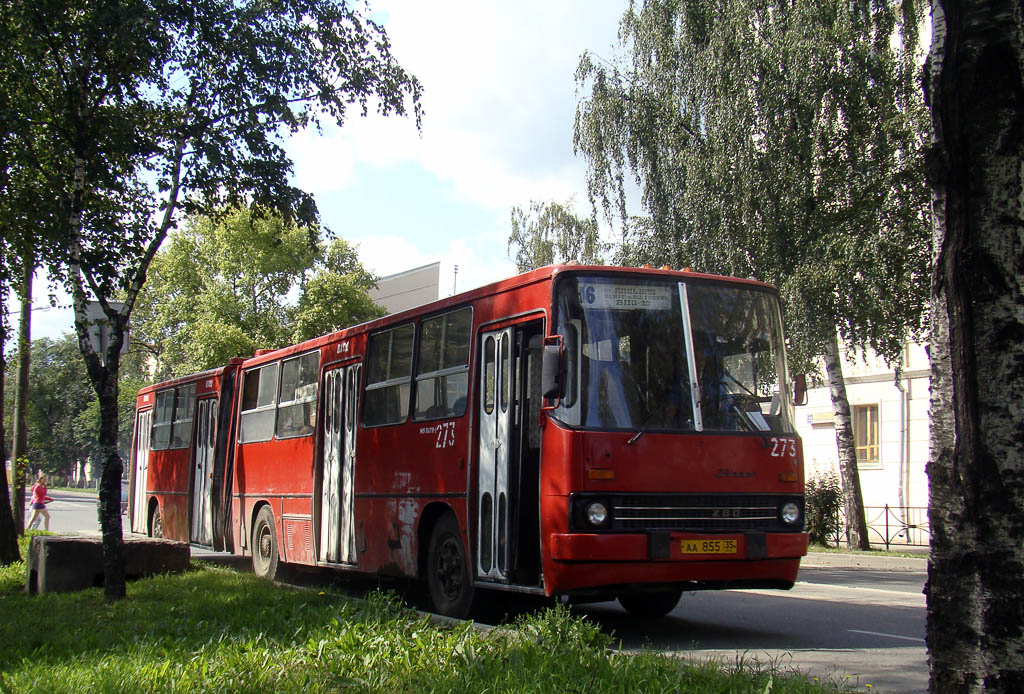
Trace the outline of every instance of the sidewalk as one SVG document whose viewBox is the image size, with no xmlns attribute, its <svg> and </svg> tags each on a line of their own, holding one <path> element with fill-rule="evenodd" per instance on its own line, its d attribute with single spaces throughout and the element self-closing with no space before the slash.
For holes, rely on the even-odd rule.
<svg viewBox="0 0 1024 694">
<path fill-rule="evenodd" d="M 869 553 L 839 552 L 821 552 L 809 551 L 807 555 L 801 562 L 801 566 L 810 567 L 838 567 L 861 568 L 877 570 L 906 571 L 927 572 L 927 552 L 922 552 L 920 558 L 914 557 L 896 557 L 880 555 L 873 555 Z"/>
</svg>

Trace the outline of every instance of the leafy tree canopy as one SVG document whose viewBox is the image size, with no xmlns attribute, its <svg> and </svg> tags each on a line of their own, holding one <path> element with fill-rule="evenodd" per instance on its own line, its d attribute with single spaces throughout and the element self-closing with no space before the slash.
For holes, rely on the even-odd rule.
<svg viewBox="0 0 1024 694">
<path fill-rule="evenodd" d="M 40 338 L 31 343 L 30 377 L 26 411 L 28 448 L 26 454 L 32 469 L 60 475 L 65 474 L 76 461 L 89 459 L 97 454 L 96 438 L 99 425 L 99 404 L 95 393 L 90 385 L 76 339 L 70 333 L 58 339 Z M 134 415 L 135 394 L 143 384 L 140 354 L 134 352 L 128 356 L 121 374 L 121 401 L 119 405 L 121 424 L 118 448 L 124 455 L 128 449 Z M 4 412 L 6 430 L 12 431 L 14 391 L 8 388 L 4 393 L 5 403 Z M 8 362 L 5 382 L 11 383 L 18 363 Z"/>
<path fill-rule="evenodd" d="M 557 262 L 574 262 L 584 264 L 603 264 L 607 244 L 601 241 L 596 221 L 589 218 L 580 218 L 574 213 L 572 203 L 543 202 L 531 201 L 528 211 L 516 205 L 511 212 L 511 231 L 508 243 L 509 250 L 515 249 L 515 256 L 518 272 L 523 272 Z"/>
<path fill-rule="evenodd" d="M 232 209 L 217 217 L 191 217 L 182 230 L 171 233 L 164 247 L 153 260 L 148 283 L 141 295 L 135 318 L 135 335 L 152 348 L 159 361 L 158 378 L 178 376 L 222 365 L 232 356 L 251 356 L 257 348 L 275 348 L 381 315 L 383 311 L 370 300 L 367 292 L 377 280 L 363 268 L 354 249 L 342 239 L 325 240 L 318 226 L 303 227 L 285 221 L 281 215 L 243 207 Z"/>
<path fill-rule="evenodd" d="M 15 223 L 24 248 L 38 244 L 52 276 L 64 278 L 74 300 L 78 341 L 100 404 L 99 445 L 103 462 L 100 508 L 104 547 L 105 593 L 110 600 L 125 596 L 118 486 L 123 466 L 118 454 L 118 380 L 122 337 L 153 258 L 180 214 L 212 213 L 228 204 L 253 203 L 309 225 L 318 217 L 311 197 L 290 185 L 291 162 L 281 144 L 282 135 L 322 121 L 343 124 L 351 109 L 403 115 L 410 105 L 419 126 L 420 83 L 395 62 L 385 30 L 340 0 L 39 0 L 32 2 L 0 1 L 0 132 L 2 157 L 4 200 L 18 207 L 0 216 L 5 238 Z M 102 360 L 89 345 L 86 309 L 89 298 L 99 301 L 113 336 Z M 13 277 L 6 247 L 0 251 L 0 298 Z M 55 236 L 32 234 L 55 227 Z"/>
<path fill-rule="evenodd" d="M 913 1 L 873 3 L 808 0 L 780 2 L 773 0 L 646 0 L 632 4 L 621 20 L 620 41 L 625 56 L 610 64 L 589 53 L 582 57 L 576 78 L 589 93 L 576 112 L 575 146 L 589 161 L 589 195 L 608 217 L 626 216 L 626 192 L 631 178 L 638 186 L 651 222 L 628 225 L 620 255 L 635 262 L 662 263 L 739 276 L 755 276 L 777 284 L 782 294 L 797 358 L 804 366 L 838 330 L 849 344 L 872 348 L 894 361 L 907 335 L 919 326 L 928 284 L 927 200 L 922 153 L 926 119 L 915 74 L 920 9 Z"/>
</svg>

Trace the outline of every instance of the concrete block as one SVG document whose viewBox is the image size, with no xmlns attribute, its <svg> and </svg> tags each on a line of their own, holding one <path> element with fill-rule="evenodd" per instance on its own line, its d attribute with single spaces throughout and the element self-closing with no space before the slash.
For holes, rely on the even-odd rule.
<svg viewBox="0 0 1024 694">
<path fill-rule="evenodd" d="M 51 592 L 65 592 L 103 585 L 104 577 L 102 554 L 102 542 L 99 537 L 76 536 L 36 536 L 31 539 L 27 561 L 26 591 L 31 594 Z M 130 580 L 162 573 L 181 573 L 187 569 L 190 561 L 190 549 L 188 544 L 169 540 L 133 537 L 123 540 L 126 579 Z"/>
</svg>

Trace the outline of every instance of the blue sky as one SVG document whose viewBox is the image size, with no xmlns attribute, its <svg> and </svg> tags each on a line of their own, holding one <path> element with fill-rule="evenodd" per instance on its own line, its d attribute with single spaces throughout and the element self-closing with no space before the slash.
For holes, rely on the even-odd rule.
<svg viewBox="0 0 1024 694">
<path fill-rule="evenodd" d="M 584 181 L 585 163 L 572 152 L 572 129 L 578 94 L 574 76 L 579 57 L 586 49 L 610 59 L 626 0 L 520 0 L 516 2 L 392 0 L 373 0 L 370 8 L 388 32 L 397 61 L 419 78 L 424 88 L 422 133 L 417 132 L 412 118 L 350 117 L 344 127 L 299 133 L 287 145 L 295 163 L 296 183 L 316 196 L 324 224 L 339 236 L 357 244 L 363 264 L 381 276 L 441 261 L 441 295 L 452 294 L 455 264 L 458 292 L 516 273 L 507 251 L 511 207 L 541 200 L 565 202 L 574 197 L 579 214 L 589 213 Z M 72 328 L 70 311 L 40 310 L 33 315 L 33 337 L 55 337 Z"/>
</svg>

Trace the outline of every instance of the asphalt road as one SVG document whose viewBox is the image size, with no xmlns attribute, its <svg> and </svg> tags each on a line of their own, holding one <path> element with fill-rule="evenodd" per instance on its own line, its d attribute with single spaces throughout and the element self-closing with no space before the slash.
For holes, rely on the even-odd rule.
<svg viewBox="0 0 1024 694">
<path fill-rule="evenodd" d="M 790 591 L 743 590 L 686 593 L 674 611 L 660 620 L 639 619 L 625 613 L 616 602 L 572 606 L 574 611 L 593 620 L 619 641 L 624 650 L 654 649 L 684 658 L 716 659 L 727 664 L 755 662 L 783 670 L 795 669 L 812 677 L 837 679 L 861 691 L 908 694 L 927 691 L 925 637 L 924 559 L 896 559 L 835 554 L 811 554 L 804 560 L 796 586 Z M 70 492 L 53 491 L 50 531 L 99 534 L 95 497 Z M 508 603 L 508 594 L 494 593 L 497 602 Z M 246 567 L 249 560 L 232 562 L 223 557 L 227 563 Z M 494 621 L 490 615 L 479 614 L 480 621 Z M 366 586 L 347 581 L 355 591 Z M 321 580 L 338 581 L 337 574 Z"/>
<path fill-rule="evenodd" d="M 690 658 L 710 658 L 729 663 L 753 661 L 785 670 L 794 668 L 805 674 L 843 681 L 862 691 L 910 693 L 926 692 L 928 675 L 924 640 L 925 626 L 924 569 L 902 569 L 806 566 L 792 591 L 722 591 L 685 594 L 673 613 L 660 620 L 639 620 L 626 614 L 616 603 L 603 603 L 576 608 L 620 639 L 623 649 L 654 649 Z"/>
</svg>

